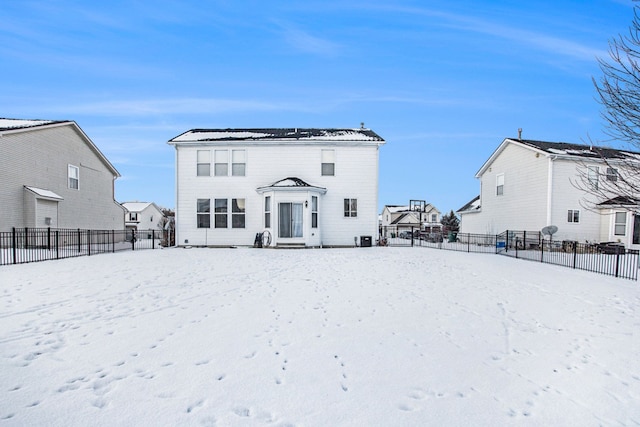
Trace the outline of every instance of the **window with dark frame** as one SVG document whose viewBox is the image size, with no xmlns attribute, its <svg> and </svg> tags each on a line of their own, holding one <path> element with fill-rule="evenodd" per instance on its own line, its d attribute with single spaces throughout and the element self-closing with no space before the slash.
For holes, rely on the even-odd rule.
<svg viewBox="0 0 640 427">
<path fill-rule="evenodd" d="M 618 177 L 618 172 L 616 168 L 608 167 L 606 171 L 606 179 L 607 181 L 616 182 Z"/>
<path fill-rule="evenodd" d="M 210 228 L 210 199 L 197 199 L 197 228 Z"/>
</svg>

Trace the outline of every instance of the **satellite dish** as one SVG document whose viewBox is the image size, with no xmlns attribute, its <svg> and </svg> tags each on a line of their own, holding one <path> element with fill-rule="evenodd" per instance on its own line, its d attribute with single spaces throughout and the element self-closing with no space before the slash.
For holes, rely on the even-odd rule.
<svg viewBox="0 0 640 427">
<path fill-rule="evenodd" d="M 541 233 L 542 231 L 542 234 L 551 236 L 554 234 L 558 231 L 558 227 L 554 225 L 550 225 L 542 228 Z"/>
</svg>

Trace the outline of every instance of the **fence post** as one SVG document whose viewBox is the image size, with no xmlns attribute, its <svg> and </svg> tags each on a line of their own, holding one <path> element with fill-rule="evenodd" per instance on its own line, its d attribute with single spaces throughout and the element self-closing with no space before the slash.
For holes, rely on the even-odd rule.
<svg viewBox="0 0 640 427">
<path fill-rule="evenodd" d="M 494 242 L 495 250 L 495 254 L 498 254 L 499 253 L 498 248 L 498 236 L 496 233 Z"/>
<path fill-rule="evenodd" d="M 509 244 L 509 230 L 506 230 L 505 239 L 505 252 L 508 252 Z"/>
<path fill-rule="evenodd" d="M 131 231 L 131 235 L 132 251 L 135 250 L 135 231 L 133 228 Z"/>
<path fill-rule="evenodd" d="M 155 249 L 155 230 L 151 230 L 152 244 L 152 249 Z"/>
<path fill-rule="evenodd" d="M 91 230 L 86 230 L 87 232 L 87 240 L 88 252 L 88 256 L 92 255 L 91 254 Z"/>
<path fill-rule="evenodd" d="M 467 251 L 469 254 L 470 250 L 470 240 L 471 240 L 470 238 L 471 234 L 469 233 L 467 233 Z"/>
<path fill-rule="evenodd" d="M 112 228 L 111 232 L 112 242 L 112 253 L 115 253 L 115 232 Z"/>
<path fill-rule="evenodd" d="M 576 240 L 573 245 L 573 266 L 574 270 L 576 268 L 577 258 L 577 249 L 578 243 Z"/>
<path fill-rule="evenodd" d="M 51 250 L 51 227 L 48 227 L 47 230 L 47 250 Z"/>
<path fill-rule="evenodd" d="M 543 254 L 544 256 L 544 239 L 542 239 L 542 242 L 540 246 L 541 248 L 541 263 L 545 261 L 542 260 L 544 259 Z"/>
<path fill-rule="evenodd" d="M 516 253 L 515 257 L 518 258 L 518 239 L 519 238 L 515 237 L 515 253 Z"/>
<path fill-rule="evenodd" d="M 414 228 L 412 225 L 411 230 L 411 247 L 415 246 L 414 245 Z"/>
<path fill-rule="evenodd" d="M 78 253 L 82 252 L 81 251 L 81 232 L 79 228 L 77 230 L 78 248 Z"/>
<path fill-rule="evenodd" d="M 615 277 L 618 277 L 619 275 L 620 254 L 620 250 L 616 250 L 616 262 L 615 273 Z"/>
<path fill-rule="evenodd" d="M 12 229 L 12 244 L 13 260 L 13 264 L 16 264 L 17 262 L 17 242 L 16 229 L 14 226 Z"/>
<path fill-rule="evenodd" d="M 56 255 L 56 259 L 59 259 L 59 232 L 57 229 L 55 232 L 55 241 Z"/>
</svg>

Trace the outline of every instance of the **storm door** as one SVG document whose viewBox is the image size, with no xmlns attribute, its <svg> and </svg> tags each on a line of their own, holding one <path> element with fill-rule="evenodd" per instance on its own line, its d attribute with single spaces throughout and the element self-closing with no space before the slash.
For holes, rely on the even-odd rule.
<svg viewBox="0 0 640 427">
<path fill-rule="evenodd" d="M 290 238 L 303 237 L 303 207 L 302 203 L 279 203 L 279 227 L 278 236 L 282 238 Z"/>
</svg>

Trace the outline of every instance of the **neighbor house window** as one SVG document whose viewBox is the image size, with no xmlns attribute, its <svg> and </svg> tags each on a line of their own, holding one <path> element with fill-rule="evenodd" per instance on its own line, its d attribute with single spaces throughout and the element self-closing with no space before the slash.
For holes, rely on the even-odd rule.
<svg viewBox="0 0 640 427">
<path fill-rule="evenodd" d="M 357 217 L 357 199 L 344 199 L 344 217 Z"/>
<path fill-rule="evenodd" d="M 432 214 L 431 218 L 431 222 L 435 222 L 433 223 L 437 222 L 437 214 Z"/>
<path fill-rule="evenodd" d="M 232 176 L 245 176 L 246 168 L 246 150 L 232 150 Z"/>
<path fill-rule="evenodd" d="M 134 212 L 131 212 L 129 215 L 130 222 L 131 221 L 137 221 L 138 219 L 138 213 Z"/>
<path fill-rule="evenodd" d="M 580 211 L 578 210 L 568 210 L 568 214 L 567 218 L 568 222 L 573 223 L 579 223 L 580 217 Z"/>
<path fill-rule="evenodd" d="M 210 154 L 211 154 L 209 150 L 197 150 L 197 176 L 210 176 Z"/>
<path fill-rule="evenodd" d="M 626 219 L 627 213 L 625 212 L 616 212 L 615 215 L 614 231 L 614 235 L 619 236 L 624 236 L 626 233 Z"/>
<path fill-rule="evenodd" d="M 588 166 L 587 175 L 588 184 L 592 190 L 598 190 L 599 170 L 598 166 Z"/>
<path fill-rule="evenodd" d="M 500 196 L 504 194 L 504 174 L 500 174 L 496 175 L 496 195 Z"/>
<path fill-rule="evenodd" d="M 228 208 L 227 199 L 215 199 L 215 206 L 214 210 L 215 222 L 215 228 L 227 228 L 227 216 Z"/>
<path fill-rule="evenodd" d="M 322 150 L 322 157 L 321 174 L 324 176 L 335 176 L 335 150 Z"/>
<path fill-rule="evenodd" d="M 74 189 L 79 189 L 79 168 L 75 166 L 72 165 L 68 165 L 68 184 L 69 188 Z"/>
<path fill-rule="evenodd" d="M 614 182 L 617 181 L 618 173 L 617 169 L 616 168 L 608 167 L 606 171 L 606 180 Z"/>
<path fill-rule="evenodd" d="M 228 176 L 228 150 L 215 150 L 214 153 L 215 162 L 214 165 L 214 176 Z"/>
<path fill-rule="evenodd" d="M 318 226 L 318 197 L 316 196 L 312 196 L 312 204 L 311 202 L 312 210 L 312 216 L 311 227 L 313 228 L 317 228 Z"/>
<path fill-rule="evenodd" d="M 232 199 L 232 228 L 245 228 L 245 199 Z"/>
<path fill-rule="evenodd" d="M 210 228 L 210 199 L 197 199 L 197 228 Z"/>
<path fill-rule="evenodd" d="M 266 196 L 265 199 L 265 205 L 264 209 L 265 213 L 265 220 L 264 218 L 265 224 L 265 228 L 270 228 L 271 226 L 271 196 Z"/>
</svg>

